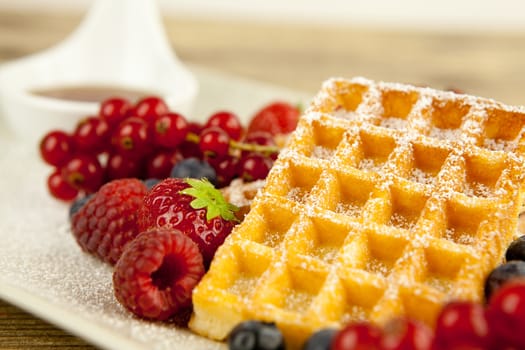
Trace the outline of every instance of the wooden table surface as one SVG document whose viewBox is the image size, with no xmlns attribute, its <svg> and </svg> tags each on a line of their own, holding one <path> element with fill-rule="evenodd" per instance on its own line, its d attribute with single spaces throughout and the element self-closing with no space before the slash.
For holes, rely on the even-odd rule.
<svg viewBox="0 0 525 350">
<path fill-rule="evenodd" d="M 471 93 L 493 98 L 509 104 L 525 104 L 525 33 L 439 33 L 367 28 L 348 26 L 328 27 L 288 24 L 253 23 L 181 18 L 165 18 L 166 29 L 177 53 L 182 60 L 251 78 L 273 83 L 314 94 L 324 79 L 333 76 L 351 77 L 358 75 L 376 79 L 423 84 L 438 88 L 456 87 Z M 39 51 L 61 41 L 79 22 L 80 16 L 59 14 L 0 12 L 0 63 Z M 0 300 L 0 349 L 62 348 L 93 349 L 89 344 L 54 327 Z"/>
</svg>

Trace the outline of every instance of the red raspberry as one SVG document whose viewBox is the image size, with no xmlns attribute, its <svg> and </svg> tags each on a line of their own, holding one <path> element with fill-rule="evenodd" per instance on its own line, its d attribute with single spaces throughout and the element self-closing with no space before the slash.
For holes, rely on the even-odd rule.
<svg viewBox="0 0 525 350">
<path fill-rule="evenodd" d="M 178 230 L 166 228 L 156 228 L 141 233 L 135 240 L 128 245 L 115 267 L 113 278 L 113 285 L 116 298 L 126 308 L 138 316 L 145 318 L 157 320 L 165 320 L 181 311 L 186 310 L 191 304 L 191 297 L 192 291 L 205 272 L 202 257 L 196 244 Z"/>
<path fill-rule="evenodd" d="M 247 135 L 257 131 L 263 131 L 268 132 L 273 135 L 290 133 L 296 128 L 300 114 L 300 109 L 284 102 L 276 102 L 266 106 L 258 112 L 255 115 L 250 122 L 247 131 Z"/>
<path fill-rule="evenodd" d="M 205 266 L 208 266 L 216 250 L 230 233 L 236 222 L 233 212 L 237 208 L 226 202 L 220 191 L 214 188 L 212 184 L 207 180 L 168 178 L 153 187 L 146 196 L 138 214 L 138 226 L 141 231 L 156 227 L 171 227 L 179 230 L 192 239 L 199 247 L 204 258 Z"/>
<path fill-rule="evenodd" d="M 125 245 L 136 237 L 138 233 L 136 215 L 138 209 L 142 203 L 143 199 L 147 192 L 147 187 L 138 179 L 118 179 L 103 185 L 100 189 L 72 218 L 72 232 L 82 249 L 111 264 L 115 263 L 121 255 Z"/>
<path fill-rule="evenodd" d="M 525 349 L 525 280 L 520 278 L 513 281 L 509 281 L 494 293 L 489 302 L 487 310 L 487 317 L 491 332 L 496 339 L 495 344 L 499 345 L 504 344 L 508 346 L 513 346 L 517 349 Z"/>
</svg>

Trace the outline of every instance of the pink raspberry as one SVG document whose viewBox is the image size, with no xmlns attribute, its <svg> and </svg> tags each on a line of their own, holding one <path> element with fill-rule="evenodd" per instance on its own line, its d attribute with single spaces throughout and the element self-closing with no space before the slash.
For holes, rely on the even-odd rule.
<svg viewBox="0 0 525 350">
<path fill-rule="evenodd" d="M 97 193 L 85 203 L 79 211 L 72 216 L 72 232 L 82 249 L 111 264 L 115 264 L 119 258 L 126 244 L 132 240 L 138 235 L 137 218 L 137 212 L 147 192 L 147 188 L 139 179 L 118 179 L 103 185 Z"/>
</svg>

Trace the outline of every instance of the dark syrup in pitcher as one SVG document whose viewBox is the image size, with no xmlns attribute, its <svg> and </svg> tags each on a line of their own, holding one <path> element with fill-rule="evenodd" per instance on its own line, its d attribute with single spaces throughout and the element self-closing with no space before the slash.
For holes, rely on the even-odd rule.
<svg viewBox="0 0 525 350">
<path fill-rule="evenodd" d="M 32 95 L 63 100 L 82 102 L 89 102 L 100 103 L 105 100 L 112 97 L 122 97 L 134 102 L 146 96 L 159 95 L 156 92 L 118 86 L 90 85 L 80 85 L 76 86 L 64 86 L 50 87 L 31 90 Z"/>
</svg>

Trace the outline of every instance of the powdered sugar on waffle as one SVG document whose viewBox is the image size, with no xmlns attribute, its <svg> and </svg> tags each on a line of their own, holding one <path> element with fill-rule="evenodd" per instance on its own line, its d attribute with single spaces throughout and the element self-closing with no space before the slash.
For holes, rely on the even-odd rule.
<svg viewBox="0 0 525 350">
<path fill-rule="evenodd" d="M 221 273 L 208 276 L 194 294 L 195 311 L 193 329 L 213 337 L 222 338 L 228 326 L 217 332 L 205 328 L 207 317 L 217 323 L 234 322 L 214 315 L 205 305 L 205 293 L 221 287 L 225 278 L 234 280 L 243 276 L 226 258 L 228 250 L 260 246 L 260 252 L 266 252 L 269 266 L 257 281 L 257 295 L 234 300 L 227 309 L 235 309 L 236 323 L 247 313 L 254 317 L 277 322 L 286 336 L 297 341 L 317 327 L 362 318 L 381 323 L 400 313 L 431 323 L 442 303 L 452 298 L 480 299 L 484 275 L 500 258 L 504 244 L 513 239 L 523 184 L 523 153 L 519 148 L 522 132 L 506 125 L 515 113 L 517 123 L 525 123 L 525 110 L 501 105 L 491 100 L 399 84 L 370 82 L 362 77 L 350 80 L 334 79 L 327 81 L 300 121 L 297 128 L 269 174 L 265 188 L 255 198 L 250 212 L 243 223 L 235 229 L 218 258 Z M 365 202 L 355 206 L 346 196 L 354 196 Z M 504 140 L 506 146 L 498 149 L 490 144 Z"/>
<path fill-rule="evenodd" d="M 231 181 L 230 185 L 222 189 L 221 190 L 222 194 L 229 203 L 233 204 L 238 207 L 249 206 L 251 202 L 256 195 L 262 188 L 265 182 L 264 180 L 258 180 L 250 182 L 245 182 L 239 178 Z"/>
</svg>

